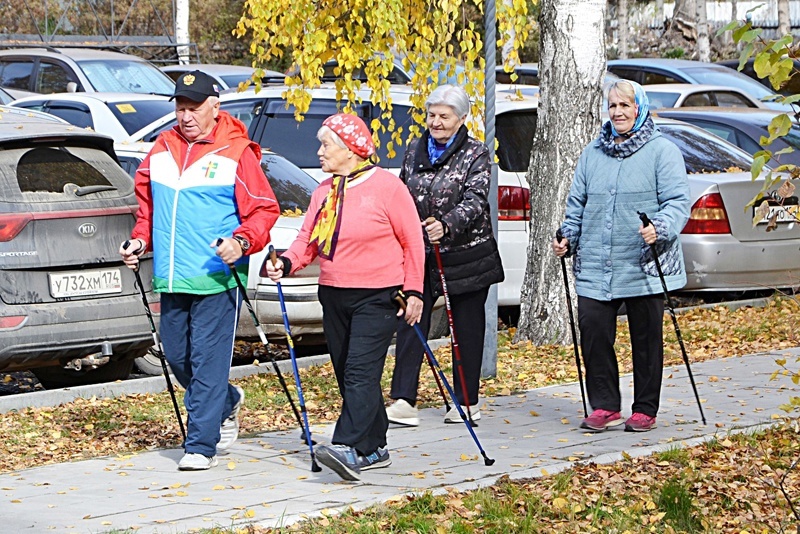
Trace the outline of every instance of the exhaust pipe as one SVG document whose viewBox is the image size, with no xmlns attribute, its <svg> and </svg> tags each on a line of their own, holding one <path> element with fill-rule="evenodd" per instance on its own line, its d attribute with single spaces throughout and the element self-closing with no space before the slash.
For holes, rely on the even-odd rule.
<svg viewBox="0 0 800 534">
<path fill-rule="evenodd" d="M 88 370 L 92 370 L 110 362 L 110 357 L 113 353 L 113 348 L 111 343 L 106 341 L 101 344 L 101 352 L 88 355 L 84 357 L 71 360 L 64 367 L 64 369 L 79 371 L 84 369 Z"/>
</svg>

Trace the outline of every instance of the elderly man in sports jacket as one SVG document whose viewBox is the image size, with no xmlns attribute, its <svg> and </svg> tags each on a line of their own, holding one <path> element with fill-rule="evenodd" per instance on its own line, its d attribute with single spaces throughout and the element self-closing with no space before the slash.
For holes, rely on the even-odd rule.
<svg viewBox="0 0 800 534">
<path fill-rule="evenodd" d="M 228 378 L 242 296 L 231 273 L 233 267 L 246 282 L 249 255 L 262 249 L 269 241 L 269 232 L 281 213 L 275 196 L 260 166 L 261 148 L 249 140 L 245 124 L 219 109 L 219 89 L 211 77 L 199 70 L 183 74 L 177 81 L 174 95 L 178 125 L 161 134 L 135 174 L 135 187 L 139 208 L 130 241 L 119 249 L 124 261 L 130 268 L 136 268 L 139 256 L 150 250 L 154 255 L 154 290 L 160 293 L 161 305 L 160 329 L 165 355 L 177 380 L 186 390 L 184 401 L 188 416 L 185 454 L 177 467 L 181 470 L 205 470 L 217 465 L 216 452 L 230 447 L 238 436 L 238 412 L 244 401 L 243 389 L 229 385 Z"/>
</svg>

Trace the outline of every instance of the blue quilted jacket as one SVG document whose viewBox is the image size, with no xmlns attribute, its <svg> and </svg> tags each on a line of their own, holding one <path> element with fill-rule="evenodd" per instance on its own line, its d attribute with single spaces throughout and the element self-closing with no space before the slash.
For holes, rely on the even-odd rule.
<svg viewBox="0 0 800 534">
<path fill-rule="evenodd" d="M 626 157 L 606 155 L 598 139 L 589 144 L 581 154 L 568 198 L 562 233 L 569 240 L 578 295 L 602 301 L 661 293 L 663 289 L 650 250 L 638 232 L 641 222 L 636 211 L 645 212 L 653 222 L 657 233 L 656 248 L 669 291 L 685 286 L 686 277 L 679 236 L 688 219 L 690 207 L 689 190 L 683 157 L 676 145 L 656 131 L 634 153 Z"/>
</svg>

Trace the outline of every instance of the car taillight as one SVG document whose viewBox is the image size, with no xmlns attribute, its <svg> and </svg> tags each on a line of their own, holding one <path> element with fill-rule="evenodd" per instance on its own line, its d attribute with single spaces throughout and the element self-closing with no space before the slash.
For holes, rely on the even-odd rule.
<svg viewBox="0 0 800 534">
<path fill-rule="evenodd" d="M 528 221 L 530 218 L 530 204 L 529 189 L 521 187 L 505 186 L 500 186 L 498 189 L 498 220 L 505 221 Z"/>
<path fill-rule="evenodd" d="M 27 316 L 8 316 L 4 317 L 0 317 L 0 329 L 12 329 L 17 327 L 23 323 L 27 318 Z"/>
<path fill-rule="evenodd" d="M 689 220 L 682 232 L 684 234 L 731 234 L 730 225 L 721 195 L 718 193 L 712 193 L 703 196 L 696 201 L 691 209 Z"/>
<path fill-rule="evenodd" d="M 30 213 L 12 213 L 0 215 L 0 242 L 6 242 L 10 241 L 19 234 L 26 225 L 33 219 L 33 215 Z"/>
</svg>

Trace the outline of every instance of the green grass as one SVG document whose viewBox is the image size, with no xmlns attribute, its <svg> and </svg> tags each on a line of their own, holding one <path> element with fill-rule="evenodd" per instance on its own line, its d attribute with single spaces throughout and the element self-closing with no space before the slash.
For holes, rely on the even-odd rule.
<svg viewBox="0 0 800 534">
<path fill-rule="evenodd" d="M 672 527 L 680 532 L 702 532 L 703 528 L 698 516 L 699 511 L 696 505 L 688 482 L 679 476 L 673 476 L 661 484 L 655 485 L 661 487 L 657 490 L 655 503 L 660 511 L 665 512 L 664 521 L 668 522 Z"/>
<path fill-rule="evenodd" d="M 678 446 L 674 446 L 655 455 L 659 461 L 663 461 L 682 466 L 688 466 L 691 458 L 686 450 Z"/>
</svg>

